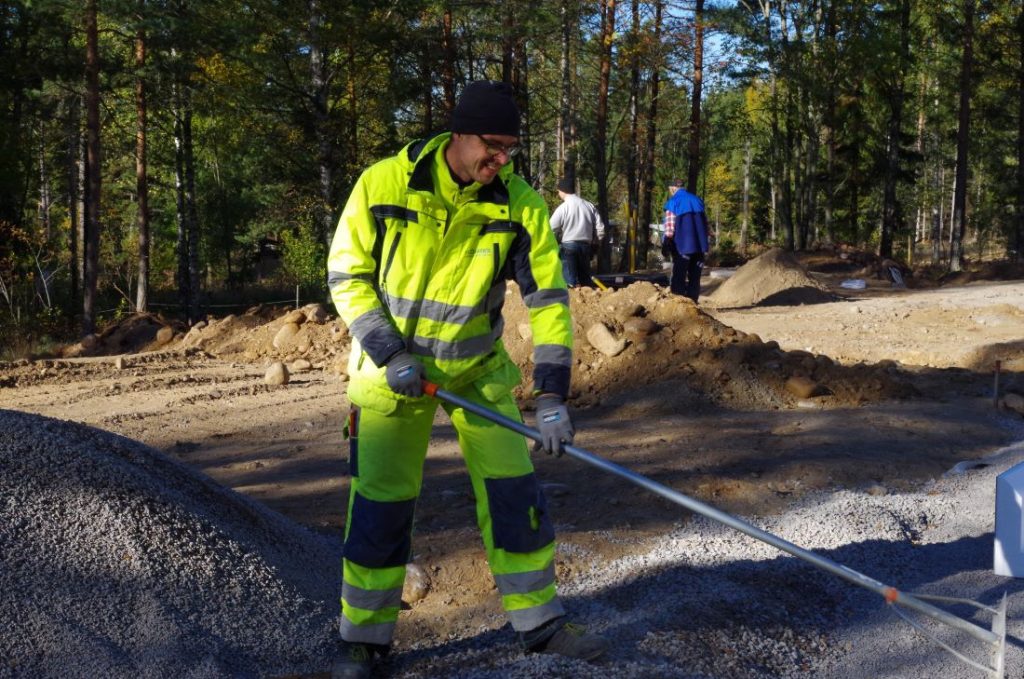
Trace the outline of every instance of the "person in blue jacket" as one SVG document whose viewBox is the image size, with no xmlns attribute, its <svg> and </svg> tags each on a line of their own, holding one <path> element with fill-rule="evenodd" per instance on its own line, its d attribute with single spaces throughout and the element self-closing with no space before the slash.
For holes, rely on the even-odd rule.
<svg viewBox="0 0 1024 679">
<path fill-rule="evenodd" d="M 672 293 L 687 296 L 696 303 L 700 293 L 700 279 L 706 255 L 709 251 L 708 242 L 708 227 L 703 201 L 682 187 L 682 180 L 673 180 L 669 186 L 669 197 L 665 204 L 664 235 L 662 246 L 662 256 L 671 257 L 673 265 L 670 286 Z"/>
</svg>

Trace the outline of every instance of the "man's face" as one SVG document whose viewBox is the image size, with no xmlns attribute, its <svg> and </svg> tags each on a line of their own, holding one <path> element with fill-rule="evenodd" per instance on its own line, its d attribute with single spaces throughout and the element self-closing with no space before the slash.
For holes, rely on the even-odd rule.
<svg viewBox="0 0 1024 679">
<path fill-rule="evenodd" d="M 445 156 L 453 172 L 463 181 L 475 181 L 485 185 L 492 182 L 502 167 L 510 161 L 512 156 L 516 153 L 518 137 L 503 135 L 485 135 L 454 133 Z"/>
<path fill-rule="evenodd" d="M 669 197 L 670 196 L 674 195 L 681 187 L 682 186 L 676 185 L 670 185 L 668 188 Z"/>
</svg>

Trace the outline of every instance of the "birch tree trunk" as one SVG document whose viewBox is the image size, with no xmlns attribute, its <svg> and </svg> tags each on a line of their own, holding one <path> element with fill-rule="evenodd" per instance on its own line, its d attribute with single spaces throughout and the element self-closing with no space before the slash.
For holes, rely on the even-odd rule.
<svg viewBox="0 0 1024 679">
<path fill-rule="evenodd" d="M 69 219 L 70 303 L 72 308 L 78 308 L 81 276 L 79 245 L 79 234 L 82 223 L 80 205 L 82 193 L 81 189 L 80 158 L 83 145 L 79 126 L 80 120 L 80 102 L 78 93 L 71 93 L 66 98 L 67 115 L 65 123 L 65 130 L 67 142 L 65 164 L 65 179 L 67 186 L 67 206 Z"/>
<path fill-rule="evenodd" d="M 136 126 L 136 185 L 138 205 L 136 219 L 138 235 L 138 277 L 136 295 L 136 310 L 142 312 L 148 311 L 148 297 L 150 273 L 150 241 L 147 164 L 147 112 L 145 82 L 143 71 L 146 57 L 146 35 L 142 20 L 145 13 L 145 0 L 139 0 L 137 19 L 139 23 L 136 31 L 135 52 L 135 65 L 137 72 L 135 82 Z"/>
<path fill-rule="evenodd" d="M 752 144 L 749 135 L 745 141 L 743 173 L 742 205 L 741 226 L 738 247 L 740 254 L 745 254 L 747 245 L 750 213 L 750 188 L 751 178 L 750 173 L 752 162 Z"/>
<path fill-rule="evenodd" d="M 175 195 L 177 235 L 176 240 L 176 281 L 180 306 L 187 316 L 190 308 L 192 295 L 188 270 L 188 231 L 185 202 L 184 156 L 183 127 L 183 104 L 181 96 L 181 83 L 176 79 L 172 87 L 174 125 L 173 129 L 175 153 Z M 172 49 L 172 56 L 176 53 Z"/>
<path fill-rule="evenodd" d="M 513 82 L 522 118 L 522 142 L 524 146 L 523 152 L 513 160 L 518 174 L 532 186 L 536 186 L 532 166 L 530 161 L 533 156 L 531 126 L 532 120 L 529 81 L 529 63 L 525 43 L 525 37 L 521 35 L 516 39 L 515 50 L 515 59 L 513 63 Z"/>
<path fill-rule="evenodd" d="M 52 226 L 50 217 L 52 202 L 50 187 L 49 167 L 47 166 L 45 154 L 45 143 L 42 131 L 42 127 L 40 123 L 39 138 L 39 145 L 37 151 L 37 158 L 39 177 L 39 203 L 38 207 L 39 217 L 43 230 L 44 242 L 49 242 L 52 236 L 51 230 Z"/>
<path fill-rule="evenodd" d="M 915 150 L 919 158 L 924 158 L 925 150 L 925 134 L 927 119 L 926 112 L 927 102 L 928 76 L 922 72 L 919 84 L 919 103 L 916 129 Z M 922 173 L 922 181 L 915 191 L 917 204 L 914 236 L 915 242 L 923 242 L 926 238 L 926 223 L 927 219 L 925 207 L 925 188 L 928 182 L 928 168 L 924 167 Z"/>
<path fill-rule="evenodd" d="M 943 205 L 944 181 L 944 169 L 941 165 L 941 158 L 936 161 L 938 165 L 933 175 L 934 198 L 933 209 L 932 244 L 931 263 L 936 266 L 940 263 L 942 256 L 942 227 L 944 218 L 942 209 Z"/>
</svg>

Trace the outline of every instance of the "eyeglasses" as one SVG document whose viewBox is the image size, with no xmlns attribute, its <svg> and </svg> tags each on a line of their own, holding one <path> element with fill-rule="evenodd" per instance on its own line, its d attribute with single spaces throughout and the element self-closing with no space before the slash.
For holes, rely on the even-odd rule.
<svg viewBox="0 0 1024 679">
<path fill-rule="evenodd" d="M 509 158 L 513 158 L 521 152 L 522 148 L 518 143 L 514 143 L 508 146 L 506 146 L 492 140 L 489 140 L 479 134 L 475 134 L 485 146 L 486 151 L 489 155 L 494 156 L 502 154 Z"/>
</svg>

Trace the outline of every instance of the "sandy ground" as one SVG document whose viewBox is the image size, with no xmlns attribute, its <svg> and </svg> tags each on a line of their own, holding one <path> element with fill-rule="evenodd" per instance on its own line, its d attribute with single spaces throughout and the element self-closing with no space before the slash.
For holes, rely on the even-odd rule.
<svg viewBox="0 0 1024 679">
<path fill-rule="evenodd" d="M 913 488 L 938 477 L 959 461 L 977 458 L 1023 437 L 1021 415 L 993 407 L 994 364 L 1002 361 L 1002 388 L 1023 387 L 1024 282 L 988 281 L 938 288 L 895 290 L 873 279 L 866 290 L 844 291 L 837 284 L 851 273 L 816 273 L 810 262 L 810 277 L 836 302 L 713 307 L 714 287 L 726 279 L 707 277 L 707 298 L 699 309 L 646 283 L 618 291 L 572 293 L 578 343 L 574 400 L 578 445 L 722 509 L 750 516 L 773 516 L 815 491 L 854 489 L 882 493 Z M 335 322 L 301 324 L 308 337 L 276 342 L 283 323 L 280 315 L 262 311 L 221 320 L 151 352 L 16 362 L 0 367 L 0 407 L 84 423 L 141 441 L 330 538 L 340 539 L 347 493 L 346 445 L 340 432 L 348 409 L 343 370 L 346 332 Z M 449 423 L 439 414 L 416 524 L 415 558 L 433 582 L 429 594 L 405 611 L 396 642 L 406 648 L 494 625 L 501 615 L 473 522 L 472 497 Z M 686 511 L 574 460 L 539 457 L 535 460 L 550 498 L 562 548 L 558 568 L 563 579 L 651 546 L 689 517 Z M 510 294 L 506 340 L 513 358 L 528 368 L 528 334 L 522 327 L 524 313 Z M 583 339 L 597 322 L 627 341 L 625 350 L 613 357 L 596 351 Z M 264 384 L 265 365 L 276 359 L 292 364 L 306 356 L 311 369 L 295 370 L 285 387 Z M 815 384 L 815 395 L 799 395 L 787 386 L 793 377 Z M 656 329 L 637 327 L 638 318 L 649 319 Z"/>
</svg>

